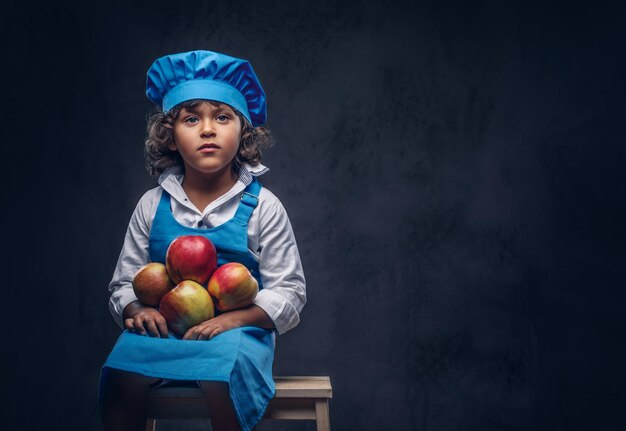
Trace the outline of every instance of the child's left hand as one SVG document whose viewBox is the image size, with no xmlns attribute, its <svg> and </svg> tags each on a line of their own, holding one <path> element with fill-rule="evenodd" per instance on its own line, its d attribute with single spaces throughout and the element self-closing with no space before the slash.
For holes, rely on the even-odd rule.
<svg viewBox="0 0 626 431">
<path fill-rule="evenodd" d="M 201 323 L 189 329 L 182 338 L 185 340 L 208 340 L 226 331 L 236 328 L 249 325 L 269 329 L 274 329 L 274 323 L 262 308 L 254 304 L 244 308 L 225 312 L 216 317 Z"/>
<path fill-rule="evenodd" d="M 190 328 L 183 337 L 183 340 L 208 340 L 226 331 L 242 326 L 239 320 L 236 316 L 237 313 L 231 312 L 226 312 Z"/>
</svg>

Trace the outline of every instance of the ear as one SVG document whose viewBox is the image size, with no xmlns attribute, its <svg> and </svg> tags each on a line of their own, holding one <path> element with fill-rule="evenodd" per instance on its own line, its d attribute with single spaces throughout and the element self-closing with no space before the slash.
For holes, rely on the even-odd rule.
<svg viewBox="0 0 626 431">
<path fill-rule="evenodd" d="M 168 149 L 172 151 L 177 151 L 178 148 L 177 147 L 176 143 L 172 140 L 168 145 Z"/>
</svg>

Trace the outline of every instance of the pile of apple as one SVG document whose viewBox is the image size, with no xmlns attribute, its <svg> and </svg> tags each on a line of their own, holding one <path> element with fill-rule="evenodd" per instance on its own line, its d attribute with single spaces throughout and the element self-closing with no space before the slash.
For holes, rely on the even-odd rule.
<svg viewBox="0 0 626 431">
<path fill-rule="evenodd" d="M 258 282 L 244 265 L 235 262 L 217 266 L 217 252 L 212 242 L 204 236 L 186 235 L 177 238 L 170 243 L 166 255 L 166 264 L 154 262 L 147 264 L 138 270 L 132 282 L 134 292 L 141 303 L 150 306 L 157 307 L 167 322 L 169 328 L 181 336 L 190 328 L 215 316 L 215 308 L 221 312 L 242 308 L 252 304 L 258 292 Z"/>
</svg>

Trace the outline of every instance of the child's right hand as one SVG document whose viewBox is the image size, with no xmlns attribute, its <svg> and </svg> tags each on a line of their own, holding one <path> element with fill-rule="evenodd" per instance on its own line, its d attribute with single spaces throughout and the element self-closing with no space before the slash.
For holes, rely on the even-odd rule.
<svg viewBox="0 0 626 431">
<path fill-rule="evenodd" d="M 126 306 L 123 313 L 124 317 L 124 324 L 125 328 L 132 332 L 142 335 L 150 334 L 150 336 L 157 337 L 168 338 L 168 330 L 166 320 L 159 311 L 152 307 L 142 305 L 139 301 L 134 301 Z"/>
</svg>

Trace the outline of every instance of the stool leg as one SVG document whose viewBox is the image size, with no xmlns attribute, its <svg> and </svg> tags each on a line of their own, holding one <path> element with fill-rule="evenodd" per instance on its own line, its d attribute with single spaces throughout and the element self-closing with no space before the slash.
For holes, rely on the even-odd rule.
<svg viewBox="0 0 626 431">
<path fill-rule="evenodd" d="M 146 431 L 156 431 L 156 419 L 147 419 L 146 424 Z"/>
<path fill-rule="evenodd" d="M 327 399 L 316 399 L 315 402 L 317 431 L 330 431 L 329 407 Z"/>
</svg>

